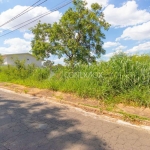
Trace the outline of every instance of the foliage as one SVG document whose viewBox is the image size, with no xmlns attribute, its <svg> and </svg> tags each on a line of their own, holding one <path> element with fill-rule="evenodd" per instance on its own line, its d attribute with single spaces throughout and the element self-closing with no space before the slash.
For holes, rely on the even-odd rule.
<svg viewBox="0 0 150 150">
<path fill-rule="evenodd" d="M 27 65 L 26 67 L 24 59 L 23 61 L 17 59 L 16 61 L 15 59 L 15 66 L 8 65 L 3 67 L 2 69 L 4 74 L 6 75 L 7 80 L 16 79 L 14 80 L 21 79 L 25 79 L 29 77 L 32 73 L 35 68 L 34 64 Z"/>
<path fill-rule="evenodd" d="M 4 60 L 1 54 L 0 55 L 0 65 L 2 65 Z"/>
<path fill-rule="evenodd" d="M 33 77 L 34 80 L 41 81 L 48 78 L 50 76 L 50 72 L 48 68 L 38 68 L 36 69 L 35 69 L 32 75 L 31 80 Z"/>
<path fill-rule="evenodd" d="M 25 69 L 26 68 L 25 64 L 25 60 L 22 60 L 16 59 L 14 62 L 17 69 L 20 70 Z"/>
<path fill-rule="evenodd" d="M 108 30 L 110 24 L 106 22 L 104 18 L 104 14 L 102 12 L 102 8 L 99 4 L 95 3 L 91 5 L 91 9 L 87 9 L 85 1 L 79 0 L 73 0 L 74 8 L 69 8 L 64 14 L 58 23 L 54 23 L 53 25 L 47 24 L 46 23 L 42 24 L 40 22 L 33 28 L 31 30 L 34 35 L 34 38 L 32 42 L 32 53 L 39 58 L 43 58 L 49 56 L 49 53 L 54 54 L 59 56 L 59 58 L 65 56 L 65 62 L 70 66 L 74 66 L 79 63 L 83 63 L 87 64 L 92 63 L 96 61 L 96 58 L 100 58 L 101 54 L 105 54 L 105 50 L 102 47 L 103 41 L 101 40 L 105 38 L 104 32 L 103 34 L 102 30 L 105 29 L 103 30 Z"/>
<path fill-rule="evenodd" d="M 44 59 L 46 56 L 47 58 L 51 55 L 49 54 L 56 54 L 54 53 L 56 52 L 52 51 L 51 46 L 48 40 L 49 36 L 50 36 L 49 29 L 51 29 L 51 25 L 49 24 L 45 24 L 47 23 L 41 24 L 40 22 L 33 28 L 31 28 L 32 33 L 34 34 L 34 38 L 31 43 L 32 49 L 32 53 L 35 57 L 36 56 L 37 59 Z"/>
<path fill-rule="evenodd" d="M 58 69 L 54 69 L 54 74 L 51 78 L 47 68 L 36 68 L 32 69 L 32 72 L 26 70 L 30 68 L 21 69 L 21 70 L 16 67 L 9 66 L 5 67 L 1 67 L 0 77 L 0 81 L 4 81 L 22 84 L 34 87 L 45 88 L 53 90 L 58 90 L 64 92 L 74 93 L 81 97 L 86 98 L 94 98 L 102 101 L 108 104 L 123 103 L 136 105 L 141 106 L 150 107 L 150 59 L 150 55 L 132 56 L 122 55 L 118 54 L 113 57 L 110 61 L 106 62 L 101 62 L 97 64 L 87 65 L 76 65 L 73 71 L 67 66 L 59 66 Z M 55 68 L 56 66 L 52 66 Z"/>
<path fill-rule="evenodd" d="M 43 65 L 43 66 L 48 68 L 51 69 L 52 69 L 52 68 L 54 64 L 54 62 L 50 60 L 48 60 L 44 62 Z"/>
</svg>

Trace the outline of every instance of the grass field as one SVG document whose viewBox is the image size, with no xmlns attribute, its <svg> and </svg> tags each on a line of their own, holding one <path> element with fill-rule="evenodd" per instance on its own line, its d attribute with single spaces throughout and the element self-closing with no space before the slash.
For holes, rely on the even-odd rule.
<svg viewBox="0 0 150 150">
<path fill-rule="evenodd" d="M 25 66 L 23 62 L 18 62 L 17 67 L 9 66 L 4 66 L 0 67 L 0 82 L 8 82 L 20 84 L 25 85 L 30 87 L 34 87 L 48 89 L 56 91 L 60 91 L 69 93 L 73 93 L 83 98 L 91 98 L 99 100 L 104 102 L 109 105 L 110 104 L 125 103 L 125 104 L 141 106 L 150 107 L 150 55 L 145 55 L 137 56 L 135 55 L 131 57 L 123 54 L 113 56 L 108 62 L 100 62 L 96 64 L 89 65 L 78 65 L 72 69 L 68 67 L 59 67 L 61 68 L 53 67 L 52 70 L 45 68 L 35 68 L 34 65 Z"/>
</svg>

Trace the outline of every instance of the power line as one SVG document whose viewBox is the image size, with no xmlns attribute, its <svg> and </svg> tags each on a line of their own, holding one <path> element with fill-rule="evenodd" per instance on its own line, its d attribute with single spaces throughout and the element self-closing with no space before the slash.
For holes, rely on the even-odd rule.
<svg viewBox="0 0 150 150">
<path fill-rule="evenodd" d="M 50 14 L 68 5 L 73 2 L 71 1 L 53 10 L 52 11 L 47 13 L 36 19 L 20 27 L 14 30 L 0 36 L 1 37 L 2 37 L 11 33 L 15 31 L 28 25 L 38 20 L 43 17 L 45 17 L 45 16 Z"/>
<path fill-rule="evenodd" d="M 12 27 L 8 29 L 2 31 L 10 30 L 23 24 L 32 20 L 40 17 L 47 14 L 48 13 L 50 13 L 50 11 L 48 11 L 42 14 L 27 20 L 19 24 Z M 64 4 L 62 3 L 66 2 L 66 0 L 56 5 L 55 7 L 61 5 L 59 4 Z M 52 7 L 52 9 L 53 9 L 53 8 Z"/>
<path fill-rule="evenodd" d="M 7 21 L 1 25 L 0 26 L 1 27 L 16 19 L 26 13 L 35 8 L 36 7 L 32 7 L 35 5 L 41 1 L 42 0 L 39 0 L 33 4 L 26 9 L 22 11 L 22 12 L 18 14 L 14 17 Z M 46 2 L 48 0 L 46 0 L 37 5 L 38 6 Z"/>
<path fill-rule="evenodd" d="M 38 1 L 34 3 L 34 4 L 30 6 L 26 9 L 22 11 L 22 12 L 18 14 L 14 17 L 9 20 L 1 25 L 0 26 L 1 27 L 10 22 L 14 20 L 22 15 L 29 9 L 36 4 L 42 0 L 38 0 Z"/>
</svg>

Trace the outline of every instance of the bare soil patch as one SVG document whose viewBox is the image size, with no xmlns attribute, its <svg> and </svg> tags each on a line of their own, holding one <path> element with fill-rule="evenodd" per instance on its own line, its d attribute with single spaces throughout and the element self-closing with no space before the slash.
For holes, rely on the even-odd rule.
<svg viewBox="0 0 150 150">
<path fill-rule="evenodd" d="M 150 126 L 150 108 L 138 107 L 128 106 L 123 104 L 119 104 L 114 107 L 113 110 L 109 111 L 107 110 L 107 106 L 101 101 L 95 99 L 91 99 L 85 98 L 87 99 L 80 98 L 75 95 L 68 93 L 64 93 L 56 91 L 52 91 L 47 89 L 42 89 L 26 87 L 25 86 L 9 83 L 0 83 L 0 88 L 2 88 L 14 91 L 18 93 L 23 93 L 42 98 L 42 97 L 45 98 L 49 99 L 62 103 L 71 105 L 85 110 L 91 112 L 98 114 L 104 114 L 111 117 L 119 119 L 123 119 L 132 123 L 141 125 L 146 125 Z M 143 118 L 143 119 L 140 118 L 144 117 Z M 118 113 L 121 112 L 123 113 Z"/>
</svg>

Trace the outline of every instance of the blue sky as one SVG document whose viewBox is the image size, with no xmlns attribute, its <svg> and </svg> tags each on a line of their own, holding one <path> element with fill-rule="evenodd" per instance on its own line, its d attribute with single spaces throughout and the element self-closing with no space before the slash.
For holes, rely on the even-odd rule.
<svg viewBox="0 0 150 150">
<path fill-rule="evenodd" d="M 128 54 L 145 54 L 150 53 L 150 0 L 87 0 L 89 9 L 92 2 L 97 2 L 103 5 L 103 10 L 105 15 L 105 19 L 112 25 L 109 30 L 105 32 L 106 38 L 103 46 L 106 51 L 106 55 L 101 58 L 107 60 L 115 53 L 113 52 L 123 51 Z M 33 36 L 28 29 L 33 26 L 38 22 L 35 22 L 6 36 L 0 37 L 0 54 L 9 53 L 17 53 L 28 52 L 31 50 L 30 41 L 32 40 Z M 36 0 L 25 1 L 15 0 L 0 0 L 0 25 L 4 23 L 16 15 L 36 2 Z M 12 30 L 11 28 L 16 25 L 43 13 L 51 10 L 58 4 L 66 0 L 48 0 L 39 7 L 35 8 L 26 14 L 15 20 L 9 23 L 4 26 L 0 27 L 0 36 Z M 58 21 L 63 14 L 71 5 L 71 4 L 66 7 L 47 16 L 41 19 L 42 22 L 52 23 Z M 59 60 L 57 57 L 51 57 L 56 63 L 62 63 L 63 58 Z"/>
</svg>

